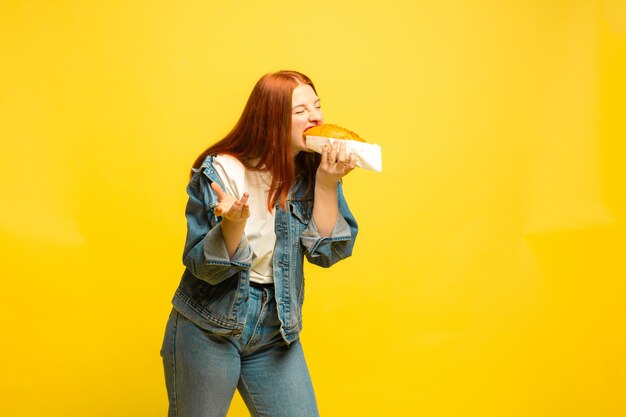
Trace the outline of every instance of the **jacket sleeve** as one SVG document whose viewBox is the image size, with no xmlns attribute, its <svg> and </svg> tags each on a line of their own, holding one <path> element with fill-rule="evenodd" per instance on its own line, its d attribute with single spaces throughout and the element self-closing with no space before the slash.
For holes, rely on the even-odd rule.
<svg viewBox="0 0 626 417">
<path fill-rule="evenodd" d="M 187 188 L 187 193 L 189 197 L 185 212 L 187 220 L 187 236 L 183 256 L 183 262 L 187 269 L 196 277 L 214 285 L 219 283 L 241 271 L 250 268 L 252 257 L 252 251 L 244 235 L 232 259 L 228 256 L 227 249 L 221 233 L 221 225 L 212 212 L 218 203 L 217 197 L 210 187 L 210 181 L 201 171 L 194 174 Z"/>
<path fill-rule="evenodd" d="M 309 262 L 325 268 L 329 267 L 343 259 L 351 256 L 357 235 L 358 231 L 358 225 L 348 206 L 343 194 L 341 183 L 338 183 L 338 198 L 339 212 L 338 217 L 330 237 L 321 237 L 313 218 L 311 218 L 308 226 L 301 236 L 301 241 L 305 249 L 305 255 Z"/>
</svg>

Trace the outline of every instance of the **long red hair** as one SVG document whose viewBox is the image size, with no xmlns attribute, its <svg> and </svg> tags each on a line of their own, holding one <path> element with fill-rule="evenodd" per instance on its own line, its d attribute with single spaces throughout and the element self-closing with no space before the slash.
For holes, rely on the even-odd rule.
<svg viewBox="0 0 626 417">
<path fill-rule="evenodd" d="M 229 154 L 241 161 L 248 169 L 268 171 L 272 177 L 268 200 L 268 208 L 273 207 L 279 200 L 284 208 L 290 188 L 298 178 L 306 181 L 307 195 L 311 190 L 315 174 L 320 158 L 317 153 L 300 152 L 294 161 L 291 141 L 292 95 L 295 88 L 301 84 L 309 85 L 315 90 L 313 83 L 306 75 L 295 71 L 280 71 L 264 75 L 255 85 L 236 125 L 225 137 L 202 152 L 194 162 L 193 167 L 198 169 L 208 155 Z"/>
</svg>

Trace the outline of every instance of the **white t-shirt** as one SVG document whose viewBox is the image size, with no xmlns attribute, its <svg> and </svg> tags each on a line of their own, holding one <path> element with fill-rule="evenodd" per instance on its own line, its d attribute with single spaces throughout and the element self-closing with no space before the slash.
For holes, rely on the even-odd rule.
<svg viewBox="0 0 626 417">
<path fill-rule="evenodd" d="M 213 165 L 219 178 L 224 185 L 224 191 L 240 200 L 245 192 L 249 193 L 248 203 L 250 207 L 250 216 L 247 221 L 244 232 L 248 242 L 253 252 L 253 256 L 250 273 L 250 280 L 259 283 L 273 283 L 273 257 L 276 240 L 275 229 L 275 213 L 274 209 L 270 212 L 267 207 L 269 189 L 271 182 L 271 174 L 267 172 L 247 170 L 241 162 L 232 156 L 224 154 L 218 154 L 213 161 Z"/>
</svg>

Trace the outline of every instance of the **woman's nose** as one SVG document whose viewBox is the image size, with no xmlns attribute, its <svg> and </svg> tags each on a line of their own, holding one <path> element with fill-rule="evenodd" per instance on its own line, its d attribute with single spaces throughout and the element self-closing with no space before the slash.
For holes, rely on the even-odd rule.
<svg viewBox="0 0 626 417">
<path fill-rule="evenodd" d="M 322 119 L 322 113 L 321 109 L 314 109 L 314 110 L 309 112 L 309 120 L 312 121 L 321 121 Z"/>
</svg>

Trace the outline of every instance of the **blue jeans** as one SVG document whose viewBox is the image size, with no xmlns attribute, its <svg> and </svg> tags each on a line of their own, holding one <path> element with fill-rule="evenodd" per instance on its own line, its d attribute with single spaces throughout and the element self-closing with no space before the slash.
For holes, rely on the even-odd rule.
<svg viewBox="0 0 626 417">
<path fill-rule="evenodd" d="M 239 338 L 229 335 L 219 335 L 202 329 L 173 309 L 170 315 L 161 352 L 169 401 L 169 417 L 199 417 L 226 416 L 235 391 L 238 389 L 252 416 L 291 417 L 311 417 L 319 415 L 311 381 L 299 339 L 289 345 L 282 339 L 273 288 L 263 288 L 251 287 L 246 320 L 244 330 Z"/>
</svg>

